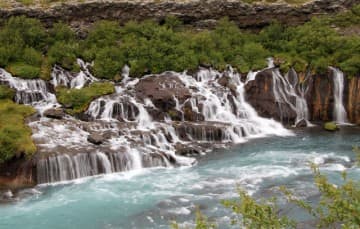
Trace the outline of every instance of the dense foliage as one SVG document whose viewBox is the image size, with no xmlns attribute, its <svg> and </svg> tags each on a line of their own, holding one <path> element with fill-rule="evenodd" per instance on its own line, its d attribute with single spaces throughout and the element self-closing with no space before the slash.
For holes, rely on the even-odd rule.
<svg viewBox="0 0 360 229">
<path fill-rule="evenodd" d="M 114 93 L 114 84 L 106 82 L 105 83 L 95 82 L 89 86 L 81 89 L 70 89 L 61 87 L 56 89 L 57 97 L 59 102 L 63 104 L 65 107 L 70 108 L 66 111 L 73 114 L 83 112 L 87 108 L 91 101 L 100 96 Z"/>
<path fill-rule="evenodd" d="M 286 27 L 276 22 L 257 33 L 240 30 L 234 23 L 225 18 L 219 21 L 215 29 L 198 31 L 184 26 L 176 18 L 170 17 L 161 25 L 153 21 L 135 22 L 129 22 L 120 27 L 117 22 L 105 21 L 99 21 L 89 28 L 87 36 L 83 39 L 79 38 L 69 26 L 61 23 L 56 24 L 51 28 L 46 30 L 38 20 L 22 17 L 15 17 L 8 20 L 0 30 L 0 67 L 5 67 L 14 75 L 25 78 L 32 78 L 36 77 L 49 78 L 49 68 L 56 63 L 69 70 L 78 70 L 75 59 L 79 57 L 89 61 L 94 61 L 93 73 L 100 78 L 119 80 L 122 67 L 127 63 L 131 68 L 131 76 L 136 77 L 148 73 L 157 73 L 168 70 L 181 71 L 187 69 L 195 69 L 199 64 L 210 65 L 220 70 L 224 68 L 229 63 L 243 73 L 253 69 L 260 69 L 266 66 L 266 57 L 274 56 L 284 71 L 292 65 L 298 71 L 303 72 L 310 70 L 317 73 L 324 73 L 329 65 L 340 67 L 349 76 L 359 75 L 360 65 L 360 39 L 358 35 L 344 34 L 336 26 L 351 28 L 360 24 L 360 5 L 356 5 L 351 11 L 334 16 L 315 18 L 309 22 L 295 27 Z"/>
<path fill-rule="evenodd" d="M 10 100 L 13 98 L 14 94 L 13 90 L 12 90 L 7 87 L 2 85 L 0 88 L 0 163 L 10 159 L 16 155 L 24 154 L 29 155 L 33 154 L 37 150 L 31 138 L 31 130 L 25 123 L 24 119 L 35 112 L 33 108 L 29 106 L 21 105 L 17 104 Z"/>
</svg>

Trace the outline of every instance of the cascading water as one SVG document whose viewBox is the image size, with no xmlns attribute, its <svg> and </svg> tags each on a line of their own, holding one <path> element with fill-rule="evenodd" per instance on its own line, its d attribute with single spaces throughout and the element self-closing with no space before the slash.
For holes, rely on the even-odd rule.
<svg viewBox="0 0 360 229">
<path fill-rule="evenodd" d="M 347 119 L 347 113 L 344 106 L 343 102 L 344 82 L 344 75 L 342 71 L 336 68 L 332 67 L 330 67 L 333 73 L 334 91 L 333 89 L 334 97 L 334 121 L 339 124 L 344 124 L 348 122 Z"/>
<path fill-rule="evenodd" d="M 55 94 L 50 93 L 47 85 L 45 81 L 40 79 L 35 79 L 27 80 L 15 77 L 14 77 L 9 73 L 3 69 L 0 69 L 0 82 L 1 82 L 16 90 L 15 100 L 17 103 L 34 106 L 41 113 L 48 108 L 56 106 L 57 102 Z"/>
<path fill-rule="evenodd" d="M 62 68 L 58 66 L 55 66 L 52 71 L 51 76 L 52 78 L 51 83 L 55 86 L 53 87 L 62 86 L 73 88 L 80 89 L 89 84 L 98 80 L 90 73 L 89 68 L 92 64 L 86 63 L 81 59 L 77 59 L 77 62 L 80 68 L 81 69 L 79 73 L 75 74 L 69 72 Z"/>
<path fill-rule="evenodd" d="M 92 101 L 84 115 L 90 118 L 87 123 L 69 116 L 61 120 L 52 120 L 50 123 L 48 118 L 43 118 L 29 124 L 33 131 L 33 138 L 38 147 L 38 152 L 36 158 L 37 183 L 49 183 L 70 180 L 88 176 L 139 169 L 147 167 L 167 167 L 177 165 L 191 165 L 195 163 L 195 158 L 181 156 L 187 152 L 186 148 L 196 145 L 198 152 L 206 148 L 201 148 L 201 144 L 206 143 L 219 144 L 244 142 L 251 138 L 272 135 L 285 136 L 292 133 L 283 128 L 281 124 L 273 120 L 259 117 L 254 109 L 245 100 L 244 83 L 240 81 L 241 76 L 230 67 L 223 73 L 210 69 L 201 69 L 193 76 L 184 73 L 168 72 L 160 75 L 146 76 L 141 79 L 130 79 L 129 74 L 130 68 L 126 66 L 122 69 L 123 81 L 116 85 L 116 93 L 100 97 Z M 98 80 L 90 74 L 88 69 L 90 65 L 78 60 L 81 69 L 80 73 L 74 74 L 58 67 L 53 68 L 51 83 L 55 86 L 64 86 L 78 89 Z M 26 90 L 30 95 L 40 93 L 42 97 L 38 101 L 56 105 L 56 96 L 49 93 L 45 82 L 40 80 L 35 81 L 18 79 L 3 71 L 0 77 L 19 92 Z M 157 81 L 154 89 L 164 91 L 157 95 L 159 99 L 145 95 L 138 87 L 139 84 L 149 82 L 155 77 Z M 101 145 L 95 145 L 88 139 L 93 133 L 103 137 Z M 247 81 L 255 79 L 257 72 L 249 72 Z M 161 99 L 162 94 L 169 94 L 169 98 Z M 179 149 L 186 149 L 183 153 L 178 154 Z M 226 84 L 220 83 L 220 79 L 225 80 Z M 34 104 L 34 98 L 27 104 Z"/>
<path fill-rule="evenodd" d="M 306 77 L 301 83 L 298 76 L 294 69 L 290 69 L 288 73 L 283 77 L 280 72 L 278 68 L 274 68 L 273 69 L 274 65 L 271 58 L 269 60 L 269 69 L 272 69 L 273 85 L 273 92 L 280 111 L 281 117 L 282 118 L 284 117 L 283 110 L 284 105 L 289 108 L 296 113 L 295 124 L 296 125 L 302 121 L 305 121 L 307 126 L 313 125 L 309 121 L 309 111 L 306 99 L 305 98 L 306 94 L 309 89 L 309 84 L 310 78 Z"/>
</svg>

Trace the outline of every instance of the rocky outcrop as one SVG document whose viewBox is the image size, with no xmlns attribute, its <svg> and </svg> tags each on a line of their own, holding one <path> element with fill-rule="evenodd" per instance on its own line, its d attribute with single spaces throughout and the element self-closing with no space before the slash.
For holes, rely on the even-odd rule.
<svg viewBox="0 0 360 229">
<path fill-rule="evenodd" d="M 281 121 L 285 124 L 294 124 L 294 120 L 296 117 L 296 113 L 286 104 L 281 104 L 277 103 L 275 97 L 273 89 L 273 77 L 270 69 L 261 72 L 256 76 L 255 80 L 248 82 L 245 86 L 247 100 L 256 110 L 261 116 L 268 118 L 273 118 Z M 319 75 L 312 75 L 309 81 L 309 89 L 305 95 L 310 115 L 309 121 L 320 122 L 327 122 L 334 119 L 334 87 L 333 74 L 330 70 L 327 74 Z M 345 76 L 344 89 L 344 100 L 343 102 L 348 115 L 349 122 L 356 124 L 360 124 L 360 76 L 351 77 L 350 79 Z M 297 126 L 302 126 L 305 124 L 299 122 Z"/>
<path fill-rule="evenodd" d="M 105 137 L 98 133 L 94 133 L 90 134 L 87 138 L 87 140 L 91 143 L 96 144 L 94 145 L 99 145 L 103 143 L 105 141 Z"/>
<path fill-rule="evenodd" d="M 22 7 L 4 8 L 0 9 L 0 18 L 8 18 L 12 16 L 22 15 L 37 18 L 49 25 L 59 21 L 70 23 L 74 27 L 81 29 L 87 25 L 99 20 L 107 19 L 110 20 L 116 20 L 122 23 L 133 20 L 155 19 L 161 23 L 167 15 L 173 15 L 183 20 L 185 24 L 189 24 L 199 27 L 205 27 L 214 26 L 217 20 L 224 17 L 228 17 L 237 23 L 241 28 L 257 28 L 265 26 L 275 20 L 288 24 L 297 24 L 302 23 L 310 19 L 314 15 L 335 13 L 346 9 L 359 2 L 356 0 L 317 0 L 301 6 L 293 6 L 285 4 L 248 4 L 241 1 L 221 0 L 202 0 L 180 1 L 134 1 L 119 0 L 115 1 L 88 1 L 77 3 L 71 3 L 55 4 L 49 7 Z"/>
<path fill-rule="evenodd" d="M 49 118 L 58 119 L 62 119 L 65 115 L 65 113 L 63 109 L 49 109 L 45 111 L 43 115 Z"/>
<path fill-rule="evenodd" d="M 255 109 L 261 116 L 268 118 L 273 118 L 286 124 L 294 123 L 296 117 L 296 113 L 290 108 L 288 104 L 284 103 L 278 103 L 275 98 L 273 87 L 274 87 L 273 82 L 272 70 L 270 69 L 258 73 L 255 80 L 249 82 L 245 85 L 246 95 L 246 99 Z"/>
<path fill-rule="evenodd" d="M 136 96 L 141 99 L 149 98 L 155 106 L 157 108 L 161 110 L 166 112 L 176 108 L 177 102 L 182 103 L 188 98 L 192 96 L 190 92 L 176 75 L 169 72 L 161 75 L 152 75 L 142 79 L 135 87 L 136 92 Z"/>
<path fill-rule="evenodd" d="M 35 165 L 33 160 L 29 160 L 24 157 L 19 158 L 14 158 L 0 165 L 0 188 L 6 188 L 15 189 L 34 186 L 36 184 L 36 180 L 34 175 L 36 172 Z"/>
<path fill-rule="evenodd" d="M 347 95 L 347 102 L 346 107 L 347 105 L 348 116 L 349 120 L 353 123 L 360 124 L 360 77 L 353 77 L 352 79 L 348 80 Z"/>
</svg>

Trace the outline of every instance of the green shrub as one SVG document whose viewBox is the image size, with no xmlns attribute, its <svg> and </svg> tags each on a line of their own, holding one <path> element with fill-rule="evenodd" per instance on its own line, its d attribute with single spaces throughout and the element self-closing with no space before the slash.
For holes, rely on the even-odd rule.
<svg viewBox="0 0 360 229">
<path fill-rule="evenodd" d="M 115 89 L 113 84 L 108 82 L 100 83 L 102 82 L 95 82 L 89 86 L 81 89 L 77 89 L 57 88 L 56 91 L 57 97 L 59 102 L 65 106 L 71 108 L 67 111 L 70 113 L 79 113 L 85 111 L 89 105 L 91 101 L 100 96 L 114 93 Z"/>
<path fill-rule="evenodd" d="M 26 155 L 30 155 L 36 152 L 36 147 L 33 142 L 31 138 L 31 129 L 27 126 L 26 126 L 24 121 L 25 117 L 29 116 L 35 112 L 33 108 L 29 106 L 22 105 L 16 104 L 9 100 L 0 100 L 0 163 L 10 159 L 16 155 L 23 153 Z"/>
<path fill-rule="evenodd" d="M 23 52 L 22 60 L 27 64 L 30 65 L 40 67 L 42 63 L 42 54 L 34 49 L 35 48 L 25 48 Z"/>
<path fill-rule="evenodd" d="M 14 76 L 26 79 L 31 79 L 38 78 L 40 75 L 40 67 L 37 67 L 23 63 L 15 63 L 10 65 L 5 69 L 9 72 Z"/>
<path fill-rule="evenodd" d="M 78 71 L 78 66 L 76 62 L 78 55 L 78 47 L 79 49 L 78 43 L 69 43 L 61 41 L 60 42 L 56 42 L 53 46 L 51 46 L 48 52 L 49 64 L 52 65 L 57 64 L 68 70 Z"/>
<path fill-rule="evenodd" d="M 53 25 L 53 26 L 49 31 L 49 43 L 53 44 L 56 42 L 62 41 L 65 42 L 74 42 L 76 37 L 74 31 L 67 25 L 63 23 L 57 23 Z"/>
<path fill-rule="evenodd" d="M 0 85 L 0 100 L 7 99 L 12 100 L 14 98 L 15 94 L 15 90 L 8 87 L 9 86 L 4 85 Z"/>
</svg>

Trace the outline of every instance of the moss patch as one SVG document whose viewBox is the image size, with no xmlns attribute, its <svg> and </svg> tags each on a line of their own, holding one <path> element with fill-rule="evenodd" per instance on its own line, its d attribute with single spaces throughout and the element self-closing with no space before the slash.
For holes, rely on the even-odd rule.
<svg viewBox="0 0 360 229">
<path fill-rule="evenodd" d="M 107 82 L 100 83 L 102 82 L 96 82 L 87 87 L 80 89 L 69 89 L 60 87 L 56 89 L 57 97 L 59 102 L 63 104 L 64 106 L 70 108 L 66 111 L 72 114 L 79 113 L 85 111 L 89 105 L 91 101 L 100 96 L 115 93 L 114 84 Z"/>
<path fill-rule="evenodd" d="M 28 156 L 36 152 L 36 147 L 31 138 L 32 133 L 30 128 L 25 125 L 25 118 L 29 116 L 35 112 L 33 108 L 29 106 L 21 105 L 17 104 L 10 100 L 2 99 L 4 100 L 0 100 L 0 163 L 10 159 L 16 155 L 23 153 Z"/>
<path fill-rule="evenodd" d="M 335 122 L 328 122 L 324 124 L 324 129 L 328 131 L 335 131 L 339 129 Z"/>
<path fill-rule="evenodd" d="M 6 69 L 9 72 L 14 76 L 26 79 L 34 79 L 39 77 L 41 69 L 38 67 L 22 63 L 16 63 L 8 66 Z"/>
</svg>

